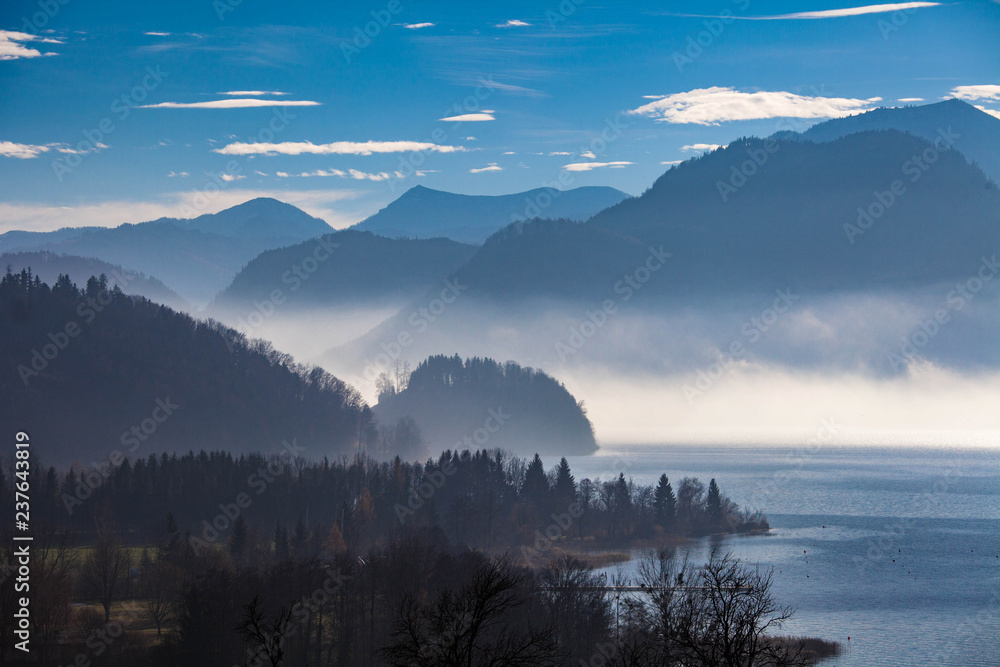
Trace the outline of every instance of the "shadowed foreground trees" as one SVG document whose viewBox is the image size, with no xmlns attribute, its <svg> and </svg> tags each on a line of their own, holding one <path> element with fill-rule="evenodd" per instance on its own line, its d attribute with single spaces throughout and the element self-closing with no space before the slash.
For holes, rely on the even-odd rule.
<svg viewBox="0 0 1000 667">
<path fill-rule="evenodd" d="M 774 635 L 793 614 L 793 609 L 780 606 L 771 593 L 773 571 L 746 565 L 730 554 L 720 557 L 714 553 L 703 568 L 694 570 L 686 560 L 678 560 L 673 552 L 648 555 L 637 567 L 637 580 L 644 592 L 630 600 L 629 608 L 632 618 L 624 645 L 623 664 L 639 667 L 659 665 L 682 665 L 694 667 L 777 667 L 808 664 L 802 646 L 776 641 Z"/>
<path fill-rule="evenodd" d="M 475 570 L 469 582 L 457 590 L 445 588 L 434 602 L 422 605 L 411 595 L 404 596 L 399 609 L 399 620 L 393 634 L 393 642 L 382 652 L 393 666 L 404 667 L 486 667 L 490 666 L 529 667 L 558 664 L 559 652 L 551 629 L 545 626 L 533 628 L 533 624 L 545 623 L 545 619 L 526 612 L 531 591 L 518 592 L 525 582 L 524 575 L 515 571 L 507 560 L 500 558 L 480 564 Z"/>
</svg>

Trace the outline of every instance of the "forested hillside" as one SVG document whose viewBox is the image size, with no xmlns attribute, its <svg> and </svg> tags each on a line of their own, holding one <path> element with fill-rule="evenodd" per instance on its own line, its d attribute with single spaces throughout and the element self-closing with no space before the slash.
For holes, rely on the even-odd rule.
<svg viewBox="0 0 1000 667">
<path fill-rule="evenodd" d="M 133 456 L 155 450 L 180 451 L 210 447 L 237 452 L 277 452 L 293 440 L 316 458 L 352 451 L 371 429 L 369 409 L 355 390 L 321 369 L 301 367 L 263 341 L 249 341 L 241 334 L 211 322 L 203 323 L 142 298 L 108 288 L 106 278 L 92 278 L 80 289 L 63 276 L 51 288 L 27 271 L 6 274 L 0 281 L 0 337 L 4 342 L 0 381 L 4 398 L 0 408 L 0 422 L 30 433 L 38 455 L 48 463 L 96 462 L 108 459 L 118 452 Z"/>
</svg>

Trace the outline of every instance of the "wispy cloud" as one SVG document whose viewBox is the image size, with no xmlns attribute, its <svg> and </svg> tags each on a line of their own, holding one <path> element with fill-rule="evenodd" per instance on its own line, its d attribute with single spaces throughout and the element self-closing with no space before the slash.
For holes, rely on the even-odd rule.
<svg viewBox="0 0 1000 667">
<path fill-rule="evenodd" d="M 682 160 L 675 160 L 671 161 L 661 161 L 660 164 L 663 165 L 674 165 L 679 164 L 683 162 Z"/>
<path fill-rule="evenodd" d="M 590 159 L 596 159 L 596 154 L 592 151 L 588 150 L 580 154 L 580 157 Z"/>
<path fill-rule="evenodd" d="M 599 168 L 623 168 L 626 166 L 634 164 L 628 161 L 617 161 L 604 163 L 598 162 L 574 163 L 562 166 L 564 170 L 573 172 L 588 171 Z"/>
<path fill-rule="evenodd" d="M 0 30 L 0 60 L 9 60 L 57 55 L 56 53 L 50 52 L 43 53 L 36 49 L 26 46 L 22 42 L 34 42 L 62 44 L 61 40 L 21 32 Z"/>
<path fill-rule="evenodd" d="M 237 174 L 221 173 L 220 176 L 222 180 L 228 182 L 232 182 L 245 179 L 247 177 L 241 174 Z"/>
<path fill-rule="evenodd" d="M 800 118 L 827 118 L 840 117 L 870 109 L 874 103 L 882 100 L 878 97 L 863 99 L 816 97 L 803 96 L 783 91 L 742 92 L 730 87 L 712 87 L 664 96 L 627 113 L 651 117 L 659 122 L 709 125 L 730 121 L 789 117 Z"/>
<path fill-rule="evenodd" d="M 924 98 L 915 97 L 913 98 L 899 98 L 898 101 L 901 102 L 905 103 L 914 102 L 919 102 L 924 101 Z"/>
<path fill-rule="evenodd" d="M 304 178 L 313 177 L 333 177 L 346 178 L 357 180 L 384 181 L 393 178 L 402 178 L 403 176 L 400 172 L 386 173 L 388 172 L 371 173 L 353 169 L 346 170 L 334 169 L 324 170 L 320 169 L 309 172 L 303 172 L 296 174 L 290 174 L 286 172 L 276 172 L 276 175 L 281 178 L 300 177 Z"/>
<path fill-rule="evenodd" d="M 143 33 L 144 35 L 162 37 L 171 36 L 172 33 L 168 32 L 147 31 Z"/>
<path fill-rule="evenodd" d="M 461 146 L 442 145 L 424 142 L 406 141 L 378 141 L 356 142 L 343 141 L 324 144 L 314 144 L 310 142 L 255 143 L 235 142 L 213 151 L 217 153 L 229 155 L 249 155 L 258 154 L 275 155 L 279 154 L 288 155 L 316 154 L 323 155 L 333 154 L 354 155 L 366 155 L 388 153 L 417 152 L 421 151 L 443 153 L 461 152 L 467 150 Z"/>
<path fill-rule="evenodd" d="M 320 106 L 319 102 L 305 100 L 299 101 L 292 101 L 245 98 L 228 99 L 189 103 L 167 102 L 149 105 L 143 105 L 136 108 L 215 109 L 250 108 L 284 106 Z"/>
<path fill-rule="evenodd" d="M 681 147 L 680 151 L 713 151 L 721 147 L 721 145 L 715 144 L 699 143 L 687 145 Z"/>
<path fill-rule="evenodd" d="M 976 85 L 958 86 L 952 89 L 950 96 L 960 99 L 967 100 L 978 100 L 983 99 L 1000 100 L 1000 85 L 995 85 L 988 84 L 984 85 Z"/>
<path fill-rule="evenodd" d="M 168 177 L 172 178 L 177 177 L 178 177 L 182 178 L 190 176 L 188 172 L 179 172 L 171 171 L 168 173 Z"/>
<path fill-rule="evenodd" d="M 533 97 L 546 97 L 547 94 L 538 90 L 522 86 L 512 84 L 497 82 L 491 78 L 488 83 L 489 87 L 494 88 L 500 91 L 511 94 Z"/>
<path fill-rule="evenodd" d="M 531 24 L 521 20 L 513 19 L 511 20 L 507 20 L 506 22 L 498 24 L 494 27 L 502 28 L 515 27 L 527 27 L 531 25 Z"/>
<path fill-rule="evenodd" d="M 940 6 L 944 3 L 930 2 L 909 2 L 905 3 L 880 4 L 827 10 L 800 12 L 777 15 L 753 16 L 737 16 L 729 15 L 725 17 L 714 15 L 688 14 L 670 14 L 674 16 L 697 18 L 727 18 L 731 19 L 764 21 L 775 20 L 810 20 L 838 18 L 872 14 L 886 13 L 930 7 Z"/>
<path fill-rule="evenodd" d="M 404 28 L 412 30 L 417 30 L 425 28 L 433 27 L 436 25 L 430 22 L 421 22 L 423 23 L 403 24 Z"/>
<path fill-rule="evenodd" d="M 72 148 L 69 144 L 59 143 L 52 143 L 41 145 L 22 144 L 8 141 L 0 141 L 0 157 L 7 157 L 19 159 L 29 159 L 36 158 L 45 153 L 52 151 L 67 154 L 82 154 L 90 152 L 94 152 L 108 148 L 106 144 L 98 142 L 94 145 L 87 144 L 87 148 Z"/>
<path fill-rule="evenodd" d="M 21 159 L 30 159 L 35 158 L 44 153 L 49 151 L 51 147 L 44 145 L 37 145 L 23 144 L 6 141 L 0 142 L 0 156 Z"/>
<path fill-rule="evenodd" d="M 499 166 L 495 163 L 490 163 L 488 166 L 480 168 L 473 168 L 468 171 L 474 174 L 478 173 L 495 172 L 503 171 L 503 168 Z"/>
<path fill-rule="evenodd" d="M 994 117 L 1000 119 L 1000 110 L 996 110 L 990 109 L 980 105 L 975 105 L 977 109 Z"/>
<path fill-rule="evenodd" d="M 466 114 L 437 119 L 440 121 L 449 122 L 472 122 L 495 121 L 495 111 L 491 110 L 483 110 L 482 112 Z"/>
<path fill-rule="evenodd" d="M 567 151 L 552 151 L 547 154 L 550 156 L 568 156 L 572 155 L 572 153 Z"/>
<path fill-rule="evenodd" d="M 220 95 L 235 96 L 247 96 L 251 97 L 268 96 L 280 96 L 289 95 L 289 93 L 280 91 L 241 90 L 240 90 L 238 91 L 227 91 L 216 93 Z"/>
</svg>

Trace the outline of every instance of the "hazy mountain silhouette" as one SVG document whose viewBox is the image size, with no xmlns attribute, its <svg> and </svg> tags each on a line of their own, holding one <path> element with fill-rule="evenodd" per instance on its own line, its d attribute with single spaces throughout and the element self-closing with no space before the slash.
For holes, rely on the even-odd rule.
<svg viewBox="0 0 1000 667">
<path fill-rule="evenodd" d="M 598 212 L 627 198 L 626 194 L 613 188 L 590 186 L 561 191 L 550 188 L 541 188 L 515 194 L 496 196 L 478 196 L 457 194 L 415 186 L 380 211 L 354 226 L 354 228 L 393 238 L 423 238 L 446 237 L 461 242 L 479 244 L 496 231 L 514 221 L 535 218 L 564 218 L 581 221 L 585 220 Z"/>
<path fill-rule="evenodd" d="M 579 333 L 582 320 L 596 330 L 606 318 L 600 311 L 627 310 L 627 317 L 676 314 L 685 308 L 755 314 L 763 297 L 791 288 L 796 295 L 830 296 L 914 292 L 945 286 L 973 276 L 1000 245 L 1000 192 L 982 171 L 954 149 L 939 151 L 928 141 L 901 131 L 858 132 L 824 144 L 798 140 L 742 139 L 721 150 L 685 162 L 664 173 L 644 195 L 621 202 L 584 223 L 543 220 L 512 224 L 491 237 L 450 279 L 464 288 L 459 299 L 425 327 L 419 311 L 438 297 L 432 289 L 361 338 L 322 354 L 322 363 L 345 373 L 364 373 L 369 381 L 372 368 L 382 368 L 403 333 L 413 340 L 398 353 L 409 361 L 445 348 L 469 355 L 487 353 L 541 365 L 568 358 L 556 344 L 582 346 L 590 339 Z M 913 157 L 934 152 L 934 162 L 917 168 Z M 634 341 L 640 332 L 624 328 L 616 334 Z M 609 330 L 627 324 L 619 317 L 601 335 L 612 341 Z"/>
<path fill-rule="evenodd" d="M 875 109 L 861 114 L 833 119 L 818 124 L 799 134 L 801 138 L 811 141 L 826 142 L 854 133 L 864 131 L 894 129 L 907 132 L 931 141 L 937 138 L 940 132 L 949 129 L 956 135 L 955 147 L 971 161 L 975 161 L 994 182 L 1000 184 L 1000 120 L 961 100 L 951 99 L 926 105 Z M 795 133 L 784 133 L 785 138 Z"/>
<path fill-rule="evenodd" d="M 261 197 L 248 201 L 215 214 L 207 214 L 191 219 L 179 219 L 163 218 L 154 222 L 171 222 L 181 228 L 195 230 L 235 238 L 247 239 L 252 238 L 267 239 L 277 243 L 288 243 L 316 237 L 331 232 L 330 226 L 322 220 L 312 217 L 296 207 L 272 198 Z"/>
<path fill-rule="evenodd" d="M 393 390 L 383 392 L 373 410 L 382 424 L 390 425 L 407 416 L 414 418 L 425 445 L 432 451 L 447 448 L 499 447 L 523 456 L 539 453 L 543 455 L 584 455 L 593 453 L 597 448 L 592 427 L 581 404 L 556 380 L 539 370 L 522 367 L 514 362 L 498 363 L 490 359 L 475 358 L 463 360 L 457 355 L 450 357 L 440 355 L 428 358 L 413 371 L 405 389 L 398 393 Z"/>
<path fill-rule="evenodd" d="M 282 291 L 282 307 L 321 307 L 355 303 L 378 307 L 390 304 L 401 304 L 418 296 L 431 285 L 452 273 L 475 253 L 476 247 L 441 238 L 425 240 L 391 239 L 355 230 L 345 230 L 291 246 L 264 252 L 246 265 L 212 303 L 209 312 L 245 310 L 255 302 L 269 299 L 275 289 Z"/>
<path fill-rule="evenodd" d="M 279 454 L 285 441 L 306 448 L 302 453 L 314 458 L 351 452 L 371 424 L 370 412 L 356 391 L 320 368 L 304 369 L 263 341 L 248 341 L 240 334 L 217 324 L 201 322 L 139 297 L 105 289 L 96 278 L 80 290 L 64 277 L 50 288 L 27 272 L 5 275 L 0 283 L 0 340 L 4 341 L 0 371 L 0 420 L 30 433 L 40 459 L 59 465 L 105 461 L 116 451 L 133 458 L 163 451 L 185 452 L 192 448 Z"/>
<path fill-rule="evenodd" d="M 190 304 L 156 278 L 96 259 L 41 251 L 31 252 L 8 253 L 0 255 L 0 269 L 4 270 L 9 269 L 15 273 L 30 267 L 42 281 L 52 285 L 61 274 L 68 275 L 71 280 L 79 284 L 85 284 L 89 277 L 104 274 L 108 277 L 109 288 L 119 287 L 127 294 L 142 296 L 160 304 L 166 305 L 176 310 L 187 310 L 191 308 Z"/>
<path fill-rule="evenodd" d="M 195 305 L 204 304 L 229 283 L 240 268 L 263 251 L 292 244 L 330 232 L 330 227 L 320 220 L 311 217 L 293 206 L 267 198 L 258 198 L 216 214 L 206 214 L 190 220 L 164 218 L 154 221 L 135 224 L 124 224 L 114 228 L 85 228 L 44 233 L 9 232 L 0 236 L 0 251 L 41 250 L 91 257 L 156 276 Z"/>
<path fill-rule="evenodd" d="M 894 130 L 855 133 L 830 142 L 739 140 L 723 149 L 681 164 L 661 176 L 647 192 L 600 213 L 587 223 L 653 245 L 663 244 L 674 256 L 670 264 L 678 279 L 662 288 L 709 293 L 792 286 L 800 289 L 843 290 L 914 286 L 965 276 L 975 269 L 984 250 L 1000 247 L 1000 192 L 981 170 L 954 149 L 940 151 L 924 139 Z M 925 152 L 935 158 L 923 162 Z"/>
</svg>

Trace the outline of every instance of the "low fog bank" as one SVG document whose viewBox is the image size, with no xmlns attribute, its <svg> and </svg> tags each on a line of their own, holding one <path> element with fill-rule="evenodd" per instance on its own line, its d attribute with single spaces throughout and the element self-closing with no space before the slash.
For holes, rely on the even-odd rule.
<svg viewBox="0 0 1000 667">
<path fill-rule="evenodd" d="M 401 304 L 391 304 L 380 306 L 350 305 L 327 308 L 302 309 L 264 304 L 244 311 L 216 309 L 211 312 L 211 317 L 251 338 L 262 338 L 271 342 L 275 348 L 292 355 L 299 363 L 315 362 L 322 353 L 332 347 L 341 346 L 364 335 L 398 312 Z"/>
<path fill-rule="evenodd" d="M 885 439 L 913 444 L 941 444 L 936 431 L 960 431 L 962 442 L 1000 444 L 1000 364 L 998 290 L 990 284 L 972 293 L 958 285 L 939 285 L 908 292 L 811 295 L 788 290 L 681 304 L 613 301 L 596 304 L 537 301 L 526 304 L 488 303 L 461 295 L 434 310 L 433 301 L 410 303 L 400 310 L 351 308 L 308 312 L 279 310 L 257 326 L 229 321 L 246 334 L 267 338 L 299 360 L 318 364 L 359 389 L 367 401 L 376 403 L 375 381 L 382 371 L 392 372 L 397 361 L 415 366 L 433 354 L 489 357 L 539 368 L 565 383 L 574 397 L 585 402 L 600 443 L 727 442 L 794 443 L 812 435 L 829 419 L 838 424 L 838 443 L 871 444 Z M 908 432 L 890 438 L 889 430 Z"/>
<path fill-rule="evenodd" d="M 664 376 L 621 374 L 607 369 L 567 371 L 559 376 L 572 394 L 583 399 L 601 446 L 624 444 L 743 444 L 800 446 L 809 443 L 826 445 L 937 446 L 1000 446 L 1000 372 L 970 374 L 943 369 L 926 362 L 912 365 L 905 375 L 882 379 L 859 373 L 795 370 L 764 365 L 733 368 L 707 385 L 691 373 Z"/>
<path fill-rule="evenodd" d="M 367 392 L 379 373 L 401 360 L 414 365 L 432 354 L 486 356 L 538 367 L 559 377 L 575 369 L 607 368 L 622 374 L 675 375 L 694 372 L 708 376 L 761 364 L 819 373 L 856 374 L 884 378 L 906 376 L 911 366 L 927 362 L 970 374 L 1000 368 L 1000 346 L 996 346 L 996 332 L 1000 330 L 1000 301 L 994 285 L 964 296 L 952 286 L 943 284 L 918 291 L 838 295 L 811 295 L 783 289 L 771 293 L 684 303 L 646 303 L 609 300 L 595 304 L 537 301 L 521 305 L 458 298 L 435 315 L 419 303 L 411 304 L 360 338 L 311 359 Z"/>
</svg>

